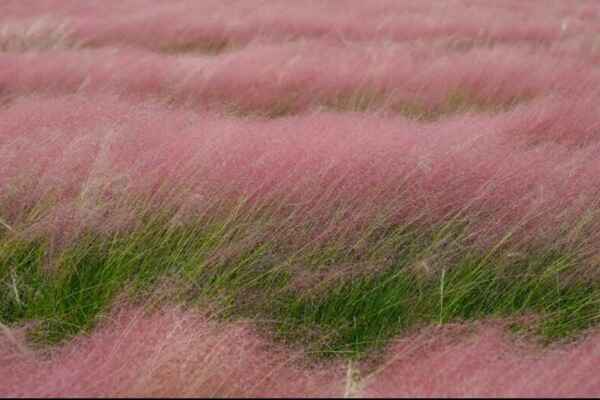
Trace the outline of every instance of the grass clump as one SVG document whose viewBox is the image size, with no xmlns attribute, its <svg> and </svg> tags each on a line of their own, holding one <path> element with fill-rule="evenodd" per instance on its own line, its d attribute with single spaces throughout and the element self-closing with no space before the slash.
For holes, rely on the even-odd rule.
<svg viewBox="0 0 600 400">
<path fill-rule="evenodd" d="M 559 254 L 533 256 L 516 264 L 497 265 L 497 260 L 487 261 L 481 256 L 467 256 L 430 278 L 417 277 L 407 269 L 407 263 L 399 264 L 380 275 L 368 276 L 343 283 L 317 294 L 296 294 L 275 303 L 273 312 L 278 316 L 277 328 L 279 335 L 301 341 L 297 334 L 310 326 L 322 334 L 320 349 L 326 353 L 361 355 L 388 342 L 390 338 L 412 327 L 494 317 L 515 317 L 537 313 L 540 318 L 536 331 L 548 341 L 567 337 L 591 326 L 600 319 L 600 285 L 592 282 L 561 285 L 560 280 L 570 267 L 568 258 Z"/>
<path fill-rule="evenodd" d="M 55 343 L 91 328 L 100 314 L 108 309 L 119 293 L 128 292 L 133 299 L 148 295 L 159 279 L 177 270 L 181 270 L 198 260 L 199 247 L 189 242 L 194 237 L 191 232 L 159 226 L 158 222 L 153 222 L 146 230 L 104 237 L 88 234 L 84 235 L 68 247 L 52 254 L 49 244 L 40 241 L 32 242 L 5 238 L 0 249 L 0 282 L 11 289 L 0 293 L 0 315 L 3 321 L 10 323 L 26 320 L 36 321 L 38 326 L 33 333 L 39 341 Z M 194 247 L 196 254 L 189 254 L 190 245 Z"/>
<path fill-rule="evenodd" d="M 303 258 L 276 244 L 275 237 L 244 241 L 244 233 L 231 221 L 200 224 L 196 221 L 177 225 L 170 224 L 166 216 L 149 220 L 131 231 L 104 235 L 87 233 L 62 250 L 51 252 L 47 242 L 19 240 L 9 235 L 0 239 L 0 283 L 5 290 L 0 292 L 0 317 L 3 323 L 14 324 L 30 321 L 38 322 L 29 334 L 40 343 L 57 343 L 92 328 L 100 315 L 109 310 L 117 298 L 144 303 L 157 294 L 160 301 L 193 304 L 216 304 L 225 318 L 252 318 L 266 323 L 279 339 L 304 343 L 321 355 L 343 355 L 357 357 L 384 345 L 395 335 L 420 326 L 494 317 L 516 317 L 533 314 L 539 315 L 535 330 L 546 340 L 568 337 L 596 324 L 600 318 L 600 285 L 595 282 L 582 282 L 569 279 L 579 262 L 577 257 L 565 250 L 544 251 L 514 260 L 501 254 L 471 250 L 441 259 L 426 274 L 418 268 L 423 259 L 435 257 L 453 231 L 445 226 L 443 234 L 419 232 L 415 227 L 399 229 L 365 247 L 370 250 L 361 256 L 332 245 L 317 246 L 326 253 L 303 252 Z M 381 240 L 392 242 L 396 250 L 381 257 L 377 253 L 384 245 Z M 172 287 L 161 295 L 159 283 L 167 280 Z M 314 282 L 299 288 L 296 281 L 311 278 Z M 336 275 L 334 270 L 344 264 L 350 267 Z M 336 279 L 327 279 L 327 273 L 332 273 Z M 366 268 L 379 262 L 379 268 Z M 453 237 L 459 237 L 463 227 Z"/>
</svg>

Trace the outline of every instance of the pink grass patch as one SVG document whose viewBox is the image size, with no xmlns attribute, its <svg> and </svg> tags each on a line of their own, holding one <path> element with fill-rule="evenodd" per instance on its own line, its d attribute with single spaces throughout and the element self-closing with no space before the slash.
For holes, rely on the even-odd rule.
<svg viewBox="0 0 600 400">
<path fill-rule="evenodd" d="M 81 338 L 48 353 L 35 353 L 20 344 L 20 351 L 14 341 L 0 335 L 0 395 L 45 397 L 50 396 L 245 396 L 354 396 L 379 397 L 414 396 L 596 396 L 600 391 L 600 383 L 597 378 L 597 366 L 600 361 L 600 346 L 598 334 L 593 332 L 575 343 L 554 345 L 543 350 L 530 342 L 516 340 L 506 332 L 506 324 L 485 322 L 471 326 L 448 326 L 442 329 L 428 329 L 418 334 L 399 338 L 386 352 L 386 356 L 376 364 L 308 361 L 305 354 L 272 343 L 258 335 L 245 323 L 228 324 L 212 322 L 202 317 L 170 309 L 150 316 L 139 311 L 121 311 L 90 336 Z"/>
<path fill-rule="evenodd" d="M 569 397 L 576 396 L 594 397 L 600 395 L 600 382 L 598 376 L 600 361 L 600 336 L 595 333 L 576 343 L 565 345 L 556 345 L 548 349 L 541 350 L 529 343 L 516 343 L 514 338 L 510 338 L 503 325 L 485 323 L 470 331 L 465 327 L 447 328 L 436 330 L 401 339 L 388 352 L 388 358 L 373 374 L 364 380 L 364 390 L 361 394 L 370 397 L 411 396 L 485 396 Z"/>
<path fill-rule="evenodd" d="M 110 95 L 89 99 L 79 95 L 54 99 L 34 98 L 20 100 L 1 112 L 0 155 L 4 161 L 0 166 L 0 196 L 7 221 L 18 225 L 28 209 L 43 201 L 50 201 L 45 220 L 37 221 L 42 230 L 66 232 L 127 220 L 116 206 L 132 196 L 151 198 L 160 188 L 182 193 L 172 199 L 171 206 L 192 208 L 201 214 L 215 206 L 244 198 L 258 205 L 275 201 L 284 221 L 291 215 L 322 221 L 317 236 L 336 225 L 330 236 L 355 228 L 384 215 L 388 222 L 404 223 L 420 216 L 430 223 L 442 223 L 457 211 L 472 217 L 482 239 L 491 241 L 516 227 L 526 234 L 524 239 L 562 237 L 588 210 L 594 210 L 600 189 L 597 123 L 586 105 L 567 113 L 557 102 L 535 103 L 498 116 L 469 115 L 442 120 L 431 124 L 420 124 L 400 118 L 384 119 L 375 115 L 318 113 L 276 120 L 238 119 L 161 107 L 160 103 L 126 101 Z M 596 231 L 590 230 L 588 240 L 592 240 Z"/>
<path fill-rule="evenodd" d="M 122 311 L 106 322 L 103 327 L 88 337 L 82 337 L 48 354 L 20 353 L 4 337 L 0 337 L 0 395 L 36 397 L 86 396 L 215 396 L 219 397 L 304 396 L 339 396 L 343 390 L 343 372 L 338 365 L 310 366 L 302 352 L 284 349 L 257 336 L 248 324 L 215 324 L 203 318 L 173 310 L 149 316 L 139 311 Z"/>
<path fill-rule="evenodd" d="M 546 52 L 533 52 L 517 47 L 502 47 L 474 49 L 462 54 L 421 44 L 369 45 L 337 45 L 318 40 L 278 45 L 257 43 L 237 52 L 213 57 L 167 57 L 132 49 L 66 50 L 18 54 L 8 53 L 0 54 L 0 97 L 8 99 L 32 93 L 54 95 L 79 93 L 91 96 L 108 92 L 139 99 L 152 98 L 197 109 L 230 110 L 243 113 L 274 114 L 298 113 L 325 107 L 345 107 L 352 111 L 352 102 L 356 109 L 378 107 L 391 112 L 414 108 L 414 114 L 461 106 L 500 109 L 544 95 L 581 94 L 599 96 L 594 89 L 600 81 L 600 72 L 578 56 L 553 55 Z M 324 60 L 322 54 L 330 54 Z"/>
<path fill-rule="evenodd" d="M 93 43 L 106 45 L 125 44 L 155 48 L 167 42 L 173 43 L 228 40 L 245 43 L 261 37 L 281 41 L 302 37 L 324 37 L 339 40 L 430 40 L 435 38 L 453 36 L 460 39 L 499 41 L 511 41 L 550 42 L 597 32 L 598 5 L 592 1 L 531 2 L 513 1 L 498 2 L 457 0 L 442 3 L 427 1 L 418 2 L 381 0 L 366 3 L 357 0 L 341 3 L 333 1 L 312 2 L 238 1 L 227 2 L 213 1 L 192 1 L 131 0 L 120 2 L 102 2 L 84 5 L 68 0 L 30 2 L 10 1 L 3 3 L 4 18 L 25 18 L 37 15 L 52 15 L 71 19 L 79 37 Z"/>
<path fill-rule="evenodd" d="M 594 269 L 598 264 L 600 177 L 600 69 L 600 2 L 593 0 L 308 1 L 134 0 L 83 2 L 79 0 L 0 0 L 0 235 L 7 229 L 30 239 L 40 235 L 60 244 L 86 231 L 110 232 L 136 224 L 139 202 L 153 210 L 176 209 L 174 223 L 223 214 L 242 220 L 243 238 L 209 256 L 210 261 L 265 239 L 312 250 L 322 245 L 354 250 L 374 230 L 416 222 L 427 228 L 460 217 L 471 223 L 467 243 L 491 247 L 510 236 L 517 250 L 541 246 L 570 246 L 579 255 L 589 255 Z M 31 396 L 151 395 L 155 396 L 446 395 L 598 395 L 599 343 L 597 333 L 576 344 L 544 350 L 511 342 L 496 324 L 482 325 L 476 332 L 435 330 L 399 340 L 389 351 L 387 361 L 373 373 L 351 382 L 353 373 L 339 363 L 311 365 L 304 353 L 273 345 L 246 324 L 221 324 L 172 309 L 151 316 L 132 310 L 119 313 L 94 333 L 47 353 L 29 351 L 19 333 L 0 324 L 0 395 Z"/>
</svg>

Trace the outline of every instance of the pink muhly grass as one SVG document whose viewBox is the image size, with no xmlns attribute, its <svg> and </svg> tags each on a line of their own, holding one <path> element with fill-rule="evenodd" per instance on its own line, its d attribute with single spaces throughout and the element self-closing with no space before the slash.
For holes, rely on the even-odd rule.
<svg viewBox="0 0 600 400">
<path fill-rule="evenodd" d="M 545 94 L 585 94 L 600 81 L 600 74 L 584 60 L 508 47 L 477 49 L 461 53 L 414 44 L 353 46 L 332 44 L 320 41 L 309 41 L 279 45 L 256 44 L 234 53 L 211 57 L 166 57 L 131 49 L 61 51 L 0 55 L 0 86 L 5 99 L 32 93 L 54 95 L 78 93 L 93 95 L 106 92 L 134 98 L 154 98 L 170 103 L 187 105 L 199 109 L 211 109 L 278 116 L 326 107 L 361 111 L 378 108 L 392 112 L 397 111 L 415 115 L 454 112 L 475 107 L 496 111 Z M 323 59 L 323 53 L 330 54 L 331 58 Z"/>
<path fill-rule="evenodd" d="M 562 144 L 576 149 L 597 143 L 599 138 L 600 126 L 595 109 L 597 102 L 595 95 L 585 95 L 580 93 L 579 95 L 563 96 L 549 96 L 532 101 L 527 107 L 527 112 L 523 112 L 519 109 L 499 121 L 502 130 L 510 133 L 509 140 L 522 139 L 532 145 L 551 142 Z"/>
<path fill-rule="evenodd" d="M 49 352 L 33 351 L 0 335 L 0 376 L 0 394 L 14 396 L 326 396 L 357 395 L 370 397 L 393 396 L 492 396 L 503 395 L 526 396 L 593 396 L 600 390 L 595 375 L 595 367 L 600 359 L 597 333 L 592 332 L 585 338 L 571 344 L 558 344 L 542 349 L 527 341 L 516 342 L 515 338 L 509 339 L 505 330 L 507 322 L 485 322 L 471 325 L 449 325 L 442 328 L 430 328 L 419 333 L 398 338 L 385 352 L 382 359 L 353 363 L 309 361 L 304 353 L 275 345 L 257 334 L 248 323 L 218 323 L 204 317 L 169 308 L 152 314 L 133 309 L 117 312 L 93 333 Z"/>
<path fill-rule="evenodd" d="M 22 354 L 0 335 L 0 356 L 3 361 L 0 365 L 0 394 L 12 396 L 179 396 L 226 396 L 336 396 L 343 391 L 343 370 L 336 364 L 311 365 L 304 354 L 270 343 L 256 334 L 250 325 L 242 323 L 215 323 L 206 318 L 172 309 L 149 315 L 140 310 L 120 311 L 88 337 L 81 337 L 62 347 L 51 350 L 48 354 L 30 351 Z"/>
<path fill-rule="evenodd" d="M 19 52 L 35 50 L 45 50 L 77 47 L 76 41 L 71 38 L 71 33 L 68 23 L 47 17 L 39 17 L 28 20 L 4 21 L 0 31 L 0 51 L 7 52 Z"/>
<path fill-rule="evenodd" d="M 596 396 L 600 391 L 600 382 L 596 379 L 597 366 L 600 361 L 600 337 L 596 332 L 575 343 L 557 345 L 541 350 L 531 343 L 518 343 L 515 338 L 509 338 L 504 330 L 505 323 L 482 323 L 474 330 L 464 326 L 446 326 L 399 339 L 387 352 L 386 360 L 362 381 L 363 387 L 362 395 L 370 397 L 393 396 L 547 396 L 555 397 Z"/>
<path fill-rule="evenodd" d="M 6 17 L 21 18 L 43 14 L 56 14 L 73 19 L 80 38 L 95 45 L 125 44 L 156 48 L 168 43 L 218 42 L 223 40 L 246 43 L 258 37 L 281 41 L 302 37 L 327 37 L 342 40 L 430 40 L 434 38 L 453 36 L 457 38 L 498 42 L 513 41 L 549 42 L 597 31 L 598 7 L 594 2 L 578 1 L 549 2 L 539 1 L 526 2 L 506 1 L 501 3 L 465 1 L 455 1 L 442 3 L 430 2 L 391 1 L 387 0 L 365 3 L 355 0 L 341 4 L 333 1 L 300 3 L 290 2 L 233 2 L 225 4 L 217 1 L 179 1 L 175 3 L 133 0 L 117 3 L 97 3 L 83 7 L 75 2 L 63 1 L 42 1 L 24 6 L 15 1 L 3 5 Z M 157 42 L 148 38 L 161 38 Z"/>
<path fill-rule="evenodd" d="M 398 255 L 397 228 L 411 227 L 424 237 L 433 232 L 437 239 L 407 268 L 431 277 L 430 266 L 451 265 L 454 254 L 485 251 L 489 258 L 501 251 L 508 257 L 554 248 L 576 257 L 578 279 L 587 280 L 597 277 L 600 212 L 600 125 L 596 110 L 600 95 L 600 3 L 591 0 L 535 1 L 450 0 L 446 2 L 397 0 L 304 1 L 128 0 L 84 3 L 78 0 L 7 0 L 0 8 L 0 237 L 47 240 L 51 253 L 90 232 L 98 243 L 116 231 L 152 228 L 146 217 L 167 215 L 172 225 L 193 226 L 188 235 L 212 233 L 198 263 L 219 267 L 240 256 L 253 262 L 255 248 L 269 247 L 263 261 L 291 268 L 293 290 L 385 269 Z M 404 338 L 388 349 L 386 362 L 372 372 L 365 363 L 311 364 L 304 353 L 269 343 L 248 324 L 227 323 L 169 308 L 152 315 L 133 309 L 118 312 L 91 335 L 46 352 L 30 349 L 17 328 L 0 323 L 0 395 L 56 396 L 71 395 L 235 396 L 364 395 L 520 395 L 597 394 L 600 389 L 592 374 L 600 358 L 596 333 L 576 344 L 544 350 L 509 342 L 496 323 L 483 324 L 473 335 L 461 328 L 442 328 Z M 459 235 L 450 228 L 467 226 Z"/>
<path fill-rule="evenodd" d="M 398 224 L 422 214 L 428 223 L 442 223 L 458 212 L 471 219 L 482 240 L 494 240 L 519 223 L 531 239 L 540 234 L 557 238 L 587 210 L 594 208 L 600 186 L 593 119 L 580 119 L 578 114 L 565 114 L 560 107 L 551 108 L 540 117 L 559 122 L 541 130 L 538 116 L 529 117 L 530 107 L 522 107 L 510 113 L 496 116 L 468 115 L 427 124 L 355 114 L 318 113 L 273 121 L 230 118 L 162 108 L 159 104 L 122 101 L 115 97 L 98 97 L 91 101 L 80 95 L 53 99 L 23 99 L 2 111 L 4 117 L 0 129 L 0 153 L 5 161 L 0 168 L 0 182 L 4 217 L 10 225 L 20 225 L 33 206 L 49 201 L 72 214 L 67 224 L 43 223 L 51 230 L 81 224 L 95 210 L 136 197 L 148 199 L 167 189 L 178 199 L 171 206 L 193 208 L 202 214 L 213 206 L 243 200 L 258 213 L 262 205 L 273 204 L 271 211 L 284 220 L 295 215 L 303 221 L 329 221 L 313 226 L 314 234 L 332 222 L 337 228 L 331 235 L 374 220 L 378 215 Z M 114 219 L 103 213 L 96 214 L 105 225 Z M 538 134 L 538 144 L 531 147 L 531 134 Z M 45 214 L 51 222 L 51 217 L 52 203 Z M 569 142 L 583 145 L 573 149 Z M 570 131 L 560 126 L 576 127 Z"/>
</svg>

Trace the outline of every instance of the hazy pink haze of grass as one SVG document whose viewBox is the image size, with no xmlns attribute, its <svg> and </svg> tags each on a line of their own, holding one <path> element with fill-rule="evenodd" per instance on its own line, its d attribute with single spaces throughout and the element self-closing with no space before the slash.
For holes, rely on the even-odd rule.
<svg viewBox="0 0 600 400">
<path fill-rule="evenodd" d="M 257 335 L 247 323 L 225 325 L 173 309 L 166 309 L 161 312 L 149 315 L 139 310 L 124 310 L 116 313 L 95 333 L 48 353 L 37 353 L 32 350 L 19 351 L 11 342 L 2 337 L 0 344 L 0 394 L 16 396 L 256 396 L 331 396 L 356 395 L 369 397 L 469 395 L 494 396 L 595 396 L 600 389 L 596 368 L 600 360 L 600 339 L 597 335 L 588 337 L 577 343 L 542 350 L 527 342 L 519 343 L 507 336 L 499 322 L 449 326 L 442 329 L 429 329 L 421 333 L 404 337 L 390 347 L 385 357 L 374 368 L 373 363 L 311 362 L 304 353 L 276 346 Z"/>
<path fill-rule="evenodd" d="M 158 314 L 147 316 L 140 310 L 127 310 L 119 312 L 92 336 L 78 339 L 74 342 L 49 354 L 24 353 L 16 351 L 11 342 L 0 341 L 0 356 L 3 361 L 0 365 L 0 395 L 45 397 L 78 396 L 228 396 L 334 396 L 343 392 L 343 369 L 338 365 L 310 366 L 302 353 L 276 347 L 257 336 L 248 325 L 243 323 L 221 326 L 201 317 L 180 312 L 174 309 L 168 309 Z"/>
<path fill-rule="evenodd" d="M 501 105 L 534 97 L 553 95 L 583 94 L 597 98 L 600 73 L 579 57 L 568 57 L 516 47 L 476 48 L 465 54 L 417 43 L 397 44 L 336 45 L 311 40 L 306 42 L 277 45 L 259 43 L 231 53 L 208 57 L 167 57 L 136 50 L 50 50 L 46 52 L 0 54 L 1 65 L 0 74 L 1 97 L 7 100 L 19 95 L 34 93 L 56 95 L 78 93 L 90 95 L 100 92 L 109 92 L 136 98 L 149 98 L 186 105 L 198 110 L 228 106 L 246 111 L 267 112 L 280 108 L 290 112 L 300 112 L 312 107 L 333 104 L 353 95 L 371 96 L 373 100 L 397 107 L 414 103 L 426 108 L 439 107 L 451 95 L 458 92 L 473 97 L 472 101 L 494 100 L 491 105 Z M 331 56 L 324 59 L 322 53 Z"/>
<path fill-rule="evenodd" d="M 27 238 L 46 237 L 61 246 L 86 231 L 111 232 L 137 223 L 132 199 L 143 199 L 148 207 L 174 207 L 179 213 L 174 225 L 191 215 L 212 216 L 242 203 L 251 223 L 269 209 L 269 224 L 246 230 L 250 237 L 304 246 L 335 242 L 354 249 L 372 227 L 417 222 L 431 227 L 459 214 L 471 222 L 473 245 L 486 248 L 511 235 L 515 251 L 548 245 L 574 247 L 591 266 L 582 279 L 597 276 L 600 184 L 600 2 L 590 0 L 308 1 L 128 0 L 83 2 L 79 0 L 0 0 L 0 222 Z M 15 328 L 0 330 L 0 395 L 39 396 L 145 395 L 166 396 L 477 395 L 599 395 L 600 339 L 593 331 L 579 341 L 542 350 L 529 343 L 517 343 L 505 334 L 505 322 L 487 322 L 474 326 L 432 328 L 398 339 L 372 363 L 316 362 L 301 350 L 275 345 L 248 323 L 228 324 L 173 309 L 150 315 L 131 309 L 117 312 L 94 333 L 46 353 L 30 350 Z"/>
<path fill-rule="evenodd" d="M 189 189 L 182 199 L 172 199 L 172 204 L 200 212 L 242 195 L 259 203 L 283 196 L 294 206 L 288 212 L 302 210 L 302 218 L 323 218 L 336 211 L 340 200 L 353 212 L 344 222 L 336 221 L 336 233 L 383 214 L 390 221 L 419 216 L 434 224 L 459 211 L 478 216 L 476 223 L 483 239 L 491 240 L 520 223 L 528 241 L 538 238 L 557 240 L 597 201 L 600 184 L 596 119 L 591 111 L 592 103 L 580 98 L 581 107 L 571 109 L 559 100 L 536 101 L 495 117 L 468 113 L 425 125 L 400 118 L 379 118 L 375 115 L 316 113 L 270 121 L 259 119 L 239 119 L 164 107 L 157 103 L 123 101 L 113 96 L 97 96 L 92 100 L 82 94 L 58 98 L 22 98 L 4 110 L 0 130 L 0 153 L 6 161 L 0 168 L 2 197 L 9 224 L 19 225 L 23 212 L 48 197 L 61 200 L 38 217 L 36 224 L 45 232 L 53 230 L 63 232 L 128 221 L 121 212 L 107 217 L 105 208 L 118 203 L 124 194 L 152 196 L 158 188 Z M 585 239 L 593 242 L 595 232 Z"/>
<path fill-rule="evenodd" d="M 349 1 L 342 6 L 336 1 L 275 2 L 233 1 L 224 3 L 217 1 L 153 1 L 101 2 L 83 5 L 79 1 L 60 1 L 10 2 L 3 6 L 4 18 L 26 20 L 46 14 L 70 21 L 81 40 L 97 44 L 131 44 L 151 47 L 172 41 L 228 40 L 245 43 L 257 37 L 266 37 L 273 40 L 287 40 L 299 37 L 327 37 L 351 40 L 410 40 L 452 36 L 462 38 L 502 41 L 521 41 L 544 42 L 598 32 L 597 22 L 600 17 L 594 1 L 563 1 L 537 2 L 505 1 L 493 4 L 487 1 L 469 1 L 461 0 L 444 2 L 384 1 L 371 2 Z"/>
<path fill-rule="evenodd" d="M 536 397 L 550 396 L 554 397 L 597 396 L 600 391 L 600 381 L 596 378 L 600 361 L 600 343 L 598 335 L 587 337 L 578 343 L 558 346 L 542 352 L 526 342 L 520 343 L 508 337 L 502 324 L 492 322 L 479 324 L 474 327 L 458 326 L 424 332 L 418 335 L 401 339 L 389 351 L 389 358 L 365 380 L 363 395 L 371 397 L 385 397 L 393 394 L 403 396 L 435 396 Z"/>
</svg>

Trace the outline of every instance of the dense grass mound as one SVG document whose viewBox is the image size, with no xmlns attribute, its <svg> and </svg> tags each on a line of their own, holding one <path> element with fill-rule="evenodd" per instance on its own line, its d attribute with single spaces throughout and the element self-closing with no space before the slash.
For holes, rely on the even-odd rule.
<svg viewBox="0 0 600 400">
<path fill-rule="evenodd" d="M 389 374 L 407 374 L 404 366 L 385 368 L 400 339 L 433 331 L 444 337 L 447 328 L 495 320 L 508 337 L 523 335 L 547 348 L 591 332 L 600 321 L 600 120 L 596 112 L 600 96 L 600 7 L 593 1 L 480 1 L 272 2 L 168 1 L 133 0 L 85 5 L 65 0 L 45 0 L 26 5 L 14 0 L 0 4 L 0 335 L 0 353 L 20 367 L 0 388 L 0 393 L 98 393 L 99 383 L 68 388 L 53 384 L 61 375 L 34 375 L 54 390 L 16 389 L 15 383 L 34 366 L 77 363 L 80 346 L 101 349 L 104 338 L 118 347 L 121 325 L 106 320 L 136 306 L 137 318 L 162 324 L 184 324 L 185 330 L 158 330 L 149 348 L 126 347 L 142 352 L 162 346 L 156 359 L 139 358 L 164 372 L 123 379 L 138 388 L 128 393 L 171 394 L 318 394 L 313 382 L 326 382 L 331 393 L 440 393 L 440 386 L 416 377 L 414 392 Z M 246 380 L 236 368 L 228 370 L 241 385 L 222 392 L 223 382 L 209 374 L 205 386 L 186 386 L 187 364 L 173 372 L 190 343 L 211 347 L 230 340 L 218 327 L 235 330 L 239 321 L 253 328 L 231 342 L 242 349 L 250 336 L 249 359 L 260 353 L 261 366 Z M 458 373 L 452 394 L 487 393 Z M 308 374 L 292 388 L 268 376 L 278 364 L 286 376 Z M 521 393 L 564 393 L 557 388 L 523 384 L 512 389 Z M 110 374 L 108 394 L 125 393 L 118 374 Z M 302 355 L 300 364 L 283 367 L 286 352 Z M 481 378 L 502 394 L 503 383 L 484 374 Z M 271 364 L 264 342 L 279 346 Z M 450 352 L 471 347 L 441 340 Z M 201 340 L 193 336 L 194 327 L 205 333 Z M 437 356 L 428 353 L 420 365 L 425 365 Z M 233 357 L 223 348 L 214 357 Z M 136 334 L 122 333 L 126 344 Z M 552 349 L 541 358 L 555 360 Z"/>
</svg>

